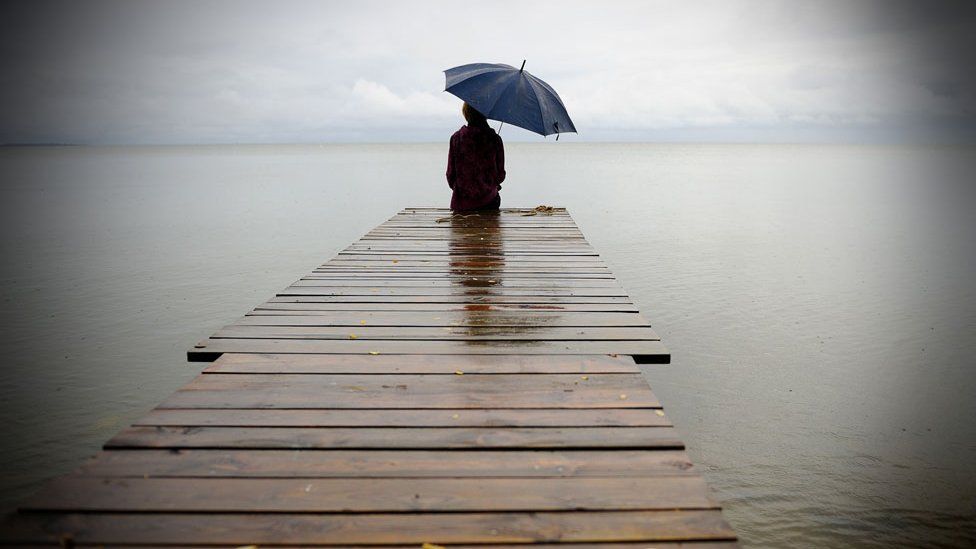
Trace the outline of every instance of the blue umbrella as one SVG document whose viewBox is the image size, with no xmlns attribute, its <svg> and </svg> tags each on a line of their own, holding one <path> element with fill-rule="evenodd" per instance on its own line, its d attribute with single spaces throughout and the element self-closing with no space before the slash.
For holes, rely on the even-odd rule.
<svg viewBox="0 0 976 549">
<path fill-rule="evenodd" d="M 449 92 L 466 102 L 488 118 L 517 126 L 544 136 L 569 132 L 575 133 L 576 129 L 557 93 L 545 82 L 524 70 L 525 60 L 520 69 L 504 64 L 475 63 L 455 67 L 444 71 L 446 79 L 445 91 Z"/>
</svg>

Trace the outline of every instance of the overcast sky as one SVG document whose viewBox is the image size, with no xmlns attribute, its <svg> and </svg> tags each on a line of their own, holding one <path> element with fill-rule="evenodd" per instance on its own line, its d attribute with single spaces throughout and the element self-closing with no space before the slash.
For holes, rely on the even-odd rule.
<svg viewBox="0 0 976 549">
<path fill-rule="evenodd" d="M 386 141 L 441 141 L 461 124 L 458 99 L 443 91 L 443 69 L 471 62 L 527 63 L 526 69 L 550 83 L 561 95 L 579 131 L 574 140 L 831 141 L 971 140 L 976 133 L 976 94 L 974 90 L 976 19 L 967 3 L 834 1 L 568 2 L 400 2 L 89 1 L 51 2 L 3 2 L 0 23 L 3 68 L 0 84 L 0 143 L 170 143 Z M 506 128 L 506 139 L 542 140 L 529 133 Z"/>
</svg>

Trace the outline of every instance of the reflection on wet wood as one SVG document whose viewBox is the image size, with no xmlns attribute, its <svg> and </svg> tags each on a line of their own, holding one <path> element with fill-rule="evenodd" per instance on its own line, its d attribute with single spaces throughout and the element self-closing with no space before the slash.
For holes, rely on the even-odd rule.
<svg viewBox="0 0 976 549">
<path fill-rule="evenodd" d="M 546 213 L 510 208 L 494 214 L 453 215 L 443 209 L 406 209 L 320 267 L 191 349 L 189 359 L 213 361 L 202 373 L 104 445 L 104 450 L 72 473 L 50 483 L 22 505 L 0 528 L 0 542 L 10 545 L 57 544 L 64 546 L 350 546 L 404 548 L 429 543 L 481 549 L 502 547 L 639 549 L 648 547 L 713 549 L 735 547 L 735 537 L 635 362 L 666 363 L 671 355 L 563 208 Z"/>
</svg>

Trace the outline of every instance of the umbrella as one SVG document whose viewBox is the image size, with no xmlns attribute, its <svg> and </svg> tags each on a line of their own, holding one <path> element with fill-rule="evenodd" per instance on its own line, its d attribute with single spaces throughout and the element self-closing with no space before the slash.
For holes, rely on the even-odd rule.
<svg viewBox="0 0 976 549">
<path fill-rule="evenodd" d="M 452 93 L 482 113 L 486 118 L 511 124 L 545 136 L 562 133 L 571 132 L 575 133 L 576 129 L 556 91 L 545 82 L 524 70 L 525 60 L 520 69 L 504 64 L 476 63 L 459 66 L 444 71 L 446 79 L 445 91 Z"/>
</svg>

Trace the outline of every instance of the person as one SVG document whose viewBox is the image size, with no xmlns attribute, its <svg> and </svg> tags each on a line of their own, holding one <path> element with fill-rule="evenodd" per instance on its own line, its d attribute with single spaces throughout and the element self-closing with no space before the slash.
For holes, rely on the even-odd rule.
<svg viewBox="0 0 976 549">
<path fill-rule="evenodd" d="M 506 175 L 504 164 L 504 148 L 501 138 L 489 125 L 484 115 L 465 102 L 462 107 L 462 113 L 467 123 L 451 136 L 446 176 L 449 187 L 453 190 L 450 207 L 453 212 L 462 212 L 488 210 L 498 210 L 501 202 L 499 191 Z"/>
</svg>

